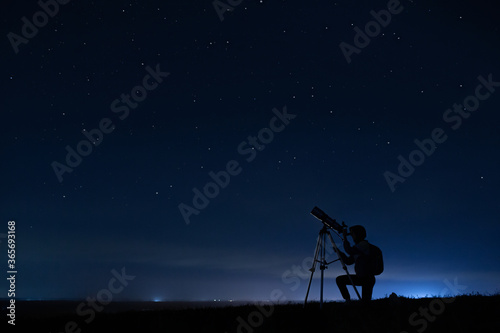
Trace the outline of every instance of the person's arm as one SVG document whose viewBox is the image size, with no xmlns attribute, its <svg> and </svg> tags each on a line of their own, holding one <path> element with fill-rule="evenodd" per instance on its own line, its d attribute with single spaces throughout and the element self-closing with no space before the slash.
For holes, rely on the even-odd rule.
<svg viewBox="0 0 500 333">
<path fill-rule="evenodd" d="M 360 255 L 365 254 L 356 246 L 351 246 L 348 240 L 346 238 L 343 244 L 345 252 L 348 254 L 352 256 L 355 255 Z"/>
<path fill-rule="evenodd" d="M 340 251 L 339 250 L 340 256 L 342 260 L 346 265 L 350 265 L 354 263 L 355 262 L 354 257 L 350 256 L 349 257 L 344 253 Z"/>
<path fill-rule="evenodd" d="M 356 254 L 353 247 L 352 248 L 347 238 L 347 230 L 345 227 L 343 230 L 343 246 L 346 253 L 352 256 L 352 255 Z"/>
</svg>

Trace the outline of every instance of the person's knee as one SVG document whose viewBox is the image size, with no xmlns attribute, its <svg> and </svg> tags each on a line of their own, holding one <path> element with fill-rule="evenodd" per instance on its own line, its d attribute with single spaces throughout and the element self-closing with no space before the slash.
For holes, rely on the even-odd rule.
<svg viewBox="0 0 500 333">
<path fill-rule="evenodd" d="M 344 284 L 345 284 L 345 275 L 339 275 L 341 276 L 337 276 L 336 281 L 337 285 Z"/>
</svg>

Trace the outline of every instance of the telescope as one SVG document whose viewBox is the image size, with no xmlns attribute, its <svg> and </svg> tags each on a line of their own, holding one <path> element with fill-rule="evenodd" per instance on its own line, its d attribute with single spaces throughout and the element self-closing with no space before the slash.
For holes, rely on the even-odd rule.
<svg viewBox="0 0 500 333">
<path fill-rule="evenodd" d="M 314 272 L 315 272 L 317 263 L 320 263 L 321 276 L 320 299 L 320 309 L 322 308 L 323 300 L 324 271 L 328 265 L 336 261 L 340 261 L 359 299 L 361 300 L 361 297 L 349 273 L 343 258 L 343 254 L 337 247 L 328 228 L 334 230 L 338 234 L 342 234 L 341 238 L 345 241 L 345 232 L 347 231 L 347 227 L 343 221 L 341 225 L 334 219 L 329 216 L 319 208 L 315 206 L 310 213 L 324 224 L 319 234 L 316 246 L 313 264 L 310 270 L 311 274 L 304 303 L 304 307 L 306 305 Z M 330 240 L 338 259 L 328 262 L 326 260 L 326 237 Z"/>
<path fill-rule="evenodd" d="M 336 220 L 328 216 L 326 213 L 316 206 L 311 210 L 311 215 L 312 215 L 319 220 L 327 227 L 334 230 L 339 233 L 342 234 L 344 229 L 348 227 L 342 221 L 342 225 L 338 223 L 337 222 Z"/>
</svg>

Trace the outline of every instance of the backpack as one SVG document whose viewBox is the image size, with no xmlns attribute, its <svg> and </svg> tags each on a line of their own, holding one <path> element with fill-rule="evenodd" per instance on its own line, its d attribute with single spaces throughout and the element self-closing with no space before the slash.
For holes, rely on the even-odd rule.
<svg viewBox="0 0 500 333">
<path fill-rule="evenodd" d="M 369 244 L 370 248 L 369 248 L 370 265 L 369 265 L 371 273 L 374 275 L 379 275 L 383 272 L 384 268 L 383 257 L 382 252 L 380 248 L 372 244 Z"/>
</svg>

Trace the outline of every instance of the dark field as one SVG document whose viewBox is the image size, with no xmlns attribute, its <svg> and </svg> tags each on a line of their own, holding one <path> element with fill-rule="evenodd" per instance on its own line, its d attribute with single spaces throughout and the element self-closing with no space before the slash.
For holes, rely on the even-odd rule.
<svg viewBox="0 0 500 333">
<path fill-rule="evenodd" d="M 97 312 L 94 319 L 89 311 L 84 315 L 77 315 L 75 311 L 80 302 L 55 301 L 16 301 L 16 326 L 7 325 L 6 302 L 2 301 L 2 327 L 7 327 L 7 331 L 40 332 L 213 332 L 229 333 L 272 332 L 385 332 L 500 332 L 500 295 L 492 296 L 477 296 L 459 296 L 454 299 L 429 298 L 413 299 L 398 297 L 375 300 L 370 304 L 366 305 L 356 302 L 349 304 L 333 302 L 325 303 L 321 311 L 318 303 L 311 303 L 304 309 L 301 304 L 287 304 L 273 305 L 266 303 L 261 305 L 218 302 L 194 303 L 170 302 L 161 303 L 145 302 L 115 302 L 108 304 L 101 312 Z"/>
</svg>

